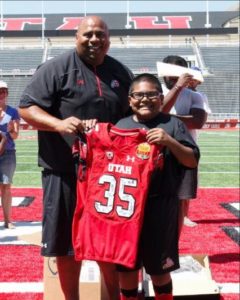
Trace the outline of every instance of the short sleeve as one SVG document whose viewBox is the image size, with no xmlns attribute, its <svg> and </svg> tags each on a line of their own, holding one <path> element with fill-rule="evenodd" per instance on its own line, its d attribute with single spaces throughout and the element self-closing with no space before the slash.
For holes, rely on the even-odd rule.
<svg viewBox="0 0 240 300">
<path fill-rule="evenodd" d="M 193 139 L 186 126 L 183 122 L 179 120 L 178 123 L 177 127 L 176 125 L 175 139 L 182 144 L 193 149 L 194 154 L 197 160 L 199 160 L 200 156 L 200 152 L 199 148 Z"/>
<path fill-rule="evenodd" d="M 20 120 L 20 117 L 17 109 L 13 108 L 12 113 L 12 120 Z"/>
<path fill-rule="evenodd" d="M 27 107 L 33 105 L 37 105 L 45 109 L 49 108 L 53 105 L 56 96 L 58 79 L 54 72 L 55 66 L 47 62 L 39 67 L 32 77 L 31 81 L 29 83 L 26 87 L 22 95 L 21 95 L 19 107 Z"/>
<path fill-rule="evenodd" d="M 192 100 L 192 104 L 191 108 L 196 108 L 201 109 L 205 111 L 206 111 L 206 106 L 202 95 L 198 92 L 192 92 L 191 94 Z"/>
</svg>

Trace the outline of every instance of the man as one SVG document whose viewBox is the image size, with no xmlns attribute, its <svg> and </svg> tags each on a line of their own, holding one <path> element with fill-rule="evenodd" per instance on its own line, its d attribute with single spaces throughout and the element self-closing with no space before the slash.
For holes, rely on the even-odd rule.
<svg viewBox="0 0 240 300">
<path fill-rule="evenodd" d="M 38 129 L 39 153 L 39 164 L 43 169 L 42 176 L 44 197 L 43 235 L 42 240 L 43 246 L 41 251 L 43 256 L 56 256 L 60 282 L 66 300 L 79 300 L 78 286 L 81 263 L 74 261 L 72 245 L 72 220 L 76 202 L 76 178 L 74 162 L 71 152 L 71 148 L 74 140 L 74 135 L 85 126 L 91 126 L 95 121 L 115 123 L 127 113 L 129 107 L 128 102 L 128 91 L 133 75 L 125 66 L 107 55 L 110 43 L 108 28 L 104 21 L 96 16 L 88 16 L 83 19 L 76 34 L 76 49 L 67 52 L 43 64 L 35 73 L 31 81 L 25 89 L 21 98 L 19 111 L 22 118 Z M 107 288 L 112 300 L 118 298 L 118 289 L 114 282 L 117 282 L 115 268 L 110 264 L 105 264 L 100 266 L 106 282 Z M 80 120 L 89 120 L 84 122 Z"/>
<path fill-rule="evenodd" d="M 195 92 L 199 93 L 202 97 L 204 104 L 204 108 L 207 113 L 210 114 L 212 113 L 211 109 L 209 105 L 208 98 L 206 94 L 197 90 L 198 85 L 202 84 L 201 83 L 199 80 L 193 79 L 189 82 L 188 88 Z M 201 69 L 195 66 L 190 68 L 192 69 L 201 73 L 202 73 Z"/>
<path fill-rule="evenodd" d="M 189 130 L 195 142 L 197 138 L 197 129 L 201 129 L 207 120 L 207 113 L 204 101 L 203 100 L 201 94 L 194 92 L 187 88 L 193 79 L 192 75 L 187 73 L 177 77 L 164 77 L 164 81 L 169 91 L 165 93 L 164 103 L 162 109 L 163 112 L 169 112 L 175 114 L 179 119 L 183 121 Z M 197 168 L 193 170 L 186 170 L 182 185 L 179 192 L 180 202 L 179 229 L 179 236 L 183 224 L 190 226 L 196 226 L 197 224 L 188 218 L 189 200 L 197 197 L 197 184 L 198 180 L 197 175 Z M 166 56 L 163 61 L 165 63 L 173 64 L 187 68 L 188 66 L 186 61 L 181 56 Z"/>
</svg>

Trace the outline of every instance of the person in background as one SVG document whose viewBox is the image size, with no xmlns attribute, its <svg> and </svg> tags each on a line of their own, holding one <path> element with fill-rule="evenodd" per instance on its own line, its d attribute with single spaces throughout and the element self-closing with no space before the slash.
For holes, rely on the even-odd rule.
<svg viewBox="0 0 240 300">
<path fill-rule="evenodd" d="M 15 227 L 11 221 L 11 209 L 12 201 L 11 186 L 13 178 L 14 173 L 16 168 L 16 152 L 14 140 L 17 139 L 19 132 L 19 124 L 20 118 L 17 109 L 12 107 L 7 104 L 8 92 L 8 86 L 6 82 L 0 80 L 0 132 L 2 132 L 2 141 L 4 141 L 4 135 L 6 140 L 5 144 L 0 154 L 0 183 L 1 199 L 3 211 L 4 221 L 4 227 L 10 229 L 14 229 Z"/>
<path fill-rule="evenodd" d="M 123 129 L 144 128 L 147 130 L 146 141 L 151 144 L 163 145 L 163 170 L 157 169 L 152 176 L 149 188 L 144 215 L 143 227 L 138 248 L 138 255 L 135 269 L 130 269 L 118 264 L 118 267 L 121 292 L 121 300 L 138 300 L 138 271 L 143 265 L 147 273 L 151 275 L 156 300 L 173 300 L 172 287 L 172 282 L 170 272 L 179 268 L 178 249 L 178 211 L 179 205 L 178 190 L 181 182 L 185 167 L 194 168 L 197 166 L 200 154 L 198 148 L 183 122 L 173 115 L 160 113 L 160 108 L 163 102 L 162 87 L 158 79 L 152 74 L 145 73 L 137 76 L 133 79 L 129 92 L 129 101 L 134 115 L 121 119 L 115 126 Z"/>
<path fill-rule="evenodd" d="M 165 92 L 164 102 L 162 108 L 162 112 L 174 114 L 185 123 L 195 141 L 197 140 L 197 129 L 201 129 L 205 123 L 208 115 L 206 106 L 201 95 L 187 88 L 191 83 L 193 76 L 187 73 L 186 73 L 178 77 L 164 77 L 164 81 L 167 88 Z M 186 170 L 181 187 L 179 191 L 180 202 L 179 225 L 179 237 L 183 225 L 194 227 L 198 224 L 188 219 L 189 206 L 190 200 L 197 197 L 198 175 L 198 171 L 196 167 L 195 169 Z M 179 56 L 172 55 L 164 58 L 162 62 L 166 63 L 173 64 L 187 68 L 188 66 L 186 60 Z"/>
<path fill-rule="evenodd" d="M 7 141 L 6 137 L 4 133 L 0 131 L 0 155 L 2 155 L 4 153 L 5 149 L 6 141 Z"/>
<path fill-rule="evenodd" d="M 195 92 L 199 93 L 202 97 L 204 104 L 204 108 L 208 114 L 208 115 L 212 113 L 211 109 L 209 105 L 208 98 L 206 94 L 197 90 L 198 85 L 201 85 L 201 82 L 199 80 L 193 79 L 189 82 L 188 87 L 188 88 Z M 192 69 L 201 73 L 202 73 L 201 69 L 195 66 L 191 67 L 191 69 Z"/>
<path fill-rule="evenodd" d="M 82 19 L 76 34 L 76 48 L 48 61 L 39 67 L 33 76 L 31 81 L 26 87 L 20 100 L 19 111 L 22 118 L 38 129 L 39 155 L 39 165 L 44 168 L 42 173 L 44 210 L 43 215 L 43 231 L 41 252 L 43 256 L 56 256 L 57 266 L 62 290 L 66 300 L 79 300 L 79 279 L 81 262 L 75 262 L 72 244 L 72 221 L 76 203 L 76 185 L 77 181 L 74 160 L 72 156 L 72 147 L 76 134 L 84 128 L 92 127 L 96 122 L 108 122 L 115 123 L 127 114 L 129 109 L 128 98 L 128 91 L 133 75 L 128 68 L 107 54 L 110 44 L 109 30 L 105 22 L 99 16 L 88 16 Z M 102 263 L 100 268 L 106 283 L 108 293 L 111 300 L 119 299 L 118 279 L 114 264 Z"/>
</svg>

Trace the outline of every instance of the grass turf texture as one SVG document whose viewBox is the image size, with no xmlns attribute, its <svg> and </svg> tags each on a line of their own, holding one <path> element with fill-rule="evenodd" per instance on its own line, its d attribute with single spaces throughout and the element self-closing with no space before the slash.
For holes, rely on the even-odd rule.
<svg viewBox="0 0 240 300">
<path fill-rule="evenodd" d="M 199 187 L 239 187 L 239 132 L 236 130 L 228 130 L 222 131 L 216 130 L 200 130 L 199 133 L 198 143 L 201 151 L 201 157 L 199 167 Z M 20 138 L 16 140 L 17 158 L 17 167 L 13 182 L 13 186 L 18 187 L 41 187 L 41 169 L 37 165 L 37 135 L 36 131 L 30 130 L 24 130 L 20 132 Z"/>
</svg>

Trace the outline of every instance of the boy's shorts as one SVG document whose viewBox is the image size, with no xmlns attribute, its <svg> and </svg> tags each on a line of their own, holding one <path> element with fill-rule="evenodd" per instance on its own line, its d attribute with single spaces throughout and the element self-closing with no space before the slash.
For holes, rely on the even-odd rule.
<svg viewBox="0 0 240 300">
<path fill-rule="evenodd" d="M 179 201 L 177 197 L 173 196 L 161 196 L 160 198 L 156 197 L 148 198 L 145 210 L 144 222 L 140 238 L 139 249 L 137 260 L 135 267 L 132 270 L 121 265 L 117 265 L 117 270 L 120 272 L 129 272 L 140 269 L 143 266 L 148 274 L 153 275 L 159 275 L 170 272 L 179 268 L 178 241 L 178 211 Z"/>
<path fill-rule="evenodd" d="M 183 178 L 179 189 L 178 195 L 180 200 L 188 200 L 193 199 L 197 197 L 198 179 L 198 168 L 193 168 L 195 169 L 186 169 L 184 172 Z"/>
</svg>

